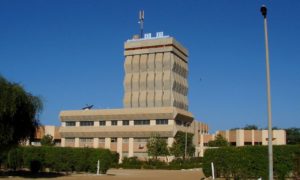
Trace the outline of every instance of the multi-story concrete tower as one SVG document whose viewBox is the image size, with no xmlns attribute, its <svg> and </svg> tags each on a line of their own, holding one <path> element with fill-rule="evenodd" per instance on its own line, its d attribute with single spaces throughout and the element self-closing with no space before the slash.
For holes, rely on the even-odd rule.
<svg viewBox="0 0 300 180">
<path fill-rule="evenodd" d="M 146 34 L 144 39 L 133 39 L 125 42 L 125 61 L 124 66 L 125 70 L 124 87 L 125 90 L 123 102 L 125 108 L 166 107 L 176 107 L 181 109 L 188 110 L 188 98 L 187 100 L 188 86 L 187 80 L 188 72 L 188 51 L 172 37 L 164 36 L 160 33 L 157 33 L 157 36 L 153 38 Z"/>
</svg>

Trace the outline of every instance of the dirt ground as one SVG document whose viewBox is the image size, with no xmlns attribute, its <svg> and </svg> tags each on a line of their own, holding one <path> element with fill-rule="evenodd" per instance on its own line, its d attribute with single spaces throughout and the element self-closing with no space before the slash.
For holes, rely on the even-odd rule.
<svg viewBox="0 0 300 180">
<path fill-rule="evenodd" d="M 185 170 L 138 170 L 112 169 L 110 170 L 109 170 L 107 175 L 100 175 L 98 176 L 94 174 L 74 174 L 66 176 L 62 176 L 53 178 L 33 178 L 36 180 L 55 179 L 60 180 L 64 179 L 67 180 L 82 180 L 80 179 L 87 180 L 141 180 L 194 180 L 199 180 L 204 177 L 204 176 L 201 169 Z M 28 179 L 28 176 L 27 178 L 21 177 L 13 177 L 9 176 L 11 177 L 6 177 L 5 179 L 15 180 L 24 179 Z"/>
</svg>

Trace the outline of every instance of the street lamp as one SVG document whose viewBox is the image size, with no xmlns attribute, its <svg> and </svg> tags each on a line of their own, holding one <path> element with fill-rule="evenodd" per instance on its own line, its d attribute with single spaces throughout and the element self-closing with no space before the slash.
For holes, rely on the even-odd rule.
<svg viewBox="0 0 300 180">
<path fill-rule="evenodd" d="M 185 155 L 184 159 L 186 159 L 187 155 L 187 132 L 188 128 L 191 123 L 185 123 L 185 127 L 187 127 L 185 133 Z"/>
<path fill-rule="evenodd" d="M 271 103 L 271 99 L 270 80 L 269 54 L 268 41 L 267 21 L 267 9 L 265 5 L 263 5 L 260 10 L 264 18 L 264 25 L 265 41 L 266 59 L 266 69 L 267 87 L 267 94 L 268 112 L 268 147 L 269 165 L 269 180 L 273 180 L 273 156 L 272 139 L 273 141 L 272 134 L 272 122 Z"/>
</svg>

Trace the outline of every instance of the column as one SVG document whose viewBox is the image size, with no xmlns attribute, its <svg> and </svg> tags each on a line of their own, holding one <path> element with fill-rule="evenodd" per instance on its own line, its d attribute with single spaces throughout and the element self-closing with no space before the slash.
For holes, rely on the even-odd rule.
<svg viewBox="0 0 300 180">
<path fill-rule="evenodd" d="M 106 149 L 110 149 L 111 139 L 112 138 L 105 138 L 105 147 Z"/>
<path fill-rule="evenodd" d="M 156 125 L 156 120 L 150 120 L 150 125 Z"/>
<path fill-rule="evenodd" d="M 99 146 L 99 138 L 93 138 L 93 146 L 94 148 L 98 148 Z"/>
<path fill-rule="evenodd" d="M 79 138 L 75 138 L 75 142 L 74 147 L 79 147 Z"/>
<path fill-rule="evenodd" d="M 65 138 L 61 138 L 61 147 L 65 147 Z"/>
<path fill-rule="evenodd" d="M 133 149 L 134 143 L 134 138 L 129 138 L 128 147 L 129 145 L 128 156 L 129 157 L 133 157 L 134 155 Z"/>
<path fill-rule="evenodd" d="M 121 163 L 123 158 L 122 151 L 122 147 L 123 141 L 122 143 L 122 138 L 117 138 L 117 153 L 119 153 L 119 163 Z"/>
</svg>

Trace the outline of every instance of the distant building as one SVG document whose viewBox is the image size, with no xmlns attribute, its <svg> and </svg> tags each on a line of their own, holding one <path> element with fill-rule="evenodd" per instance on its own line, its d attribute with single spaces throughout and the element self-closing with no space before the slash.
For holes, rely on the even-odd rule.
<svg viewBox="0 0 300 180">
<path fill-rule="evenodd" d="M 235 130 L 218 131 L 214 134 L 201 134 L 200 136 L 200 140 L 199 144 L 201 155 L 202 157 L 204 151 L 208 146 L 208 142 L 214 140 L 215 140 L 215 136 L 219 134 L 223 136 L 230 144 L 232 146 L 249 146 L 264 145 L 268 145 L 268 130 L 250 130 L 239 129 Z M 286 131 L 284 130 L 273 130 L 273 145 L 285 145 L 286 143 Z"/>
<path fill-rule="evenodd" d="M 125 42 L 124 51 L 125 58 L 124 67 L 125 68 L 123 109 L 94 109 L 60 111 L 61 126 L 60 131 L 61 137 L 61 145 L 64 147 L 83 147 L 106 148 L 119 153 L 121 158 L 136 156 L 140 158 L 148 158 L 146 144 L 148 139 L 155 133 L 166 139 L 168 146 L 172 145 L 174 141 L 174 137 L 178 131 L 195 133 L 194 142 L 197 147 L 199 134 L 208 134 L 208 125 L 194 120 L 192 113 L 188 111 L 188 99 L 187 101 L 188 87 L 187 77 L 188 75 L 188 51 L 179 43 L 174 38 L 158 33 L 156 37 L 152 37 L 148 34 L 143 39 L 132 39 Z M 200 153 L 196 151 L 196 156 Z M 189 124 L 189 127 L 184 126 Z"/>
<path fill-rule="evenodd" d="M 47 126 L 39 126 L 36 131 L 36 133 L 34 139 L 29 143 L 34 146 L 40 146 L 41 144 L 41 139 L 46 135 L 51 135 L 53 138 L 54 142 L 56 146 L 60 146 L 61 141 L 61 137 L 59 131 L 59 127 L 55 126 L 45 125 Z"/>
</svg>

